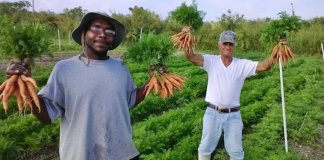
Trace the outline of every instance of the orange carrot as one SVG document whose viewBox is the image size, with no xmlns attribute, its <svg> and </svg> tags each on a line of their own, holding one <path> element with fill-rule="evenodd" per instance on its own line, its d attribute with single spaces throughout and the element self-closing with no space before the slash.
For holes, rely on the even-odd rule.
<svg viewBox="0 0 324 160">
<path fill-rule="evenodd" d="M 27 81 L 33 84 L 34 87 L 37 88 L 37 85 L 35 80 L 30 77 L 27 77 L 24 75 L 19 76 L 23 79 L 22 80 L 26 82 Z"/>
<path fill-rule="evenodd" d="M 171 82 L 169 80 L 165 79 L 165 85 L 169 95 L 172 96 L 173 96 L 173 86 Z"/>
<path fill-rule="evenodd" d="M 154 76 L 154 78 L 152 77 L 153 82 L 154 94 L 155 95 L 157 95 L 160 88 L 160 86 L 158 82 L 157 77 Z"/>
<path fill-rule="evenodd" d="M 288 47 L 288 43 L 287 39 L 285 40 L 280 40 L 279 42 L 273 49 L 270 56 L 270 61 L 271 63 L 275 63 L 275 62 L 279 61 L 279 57 L 283 63 L 288 61 L 290 59 L 294 57 L 294 55 L 289 46 Z"/>
<path fill-rule="evenodd" d="M 171 36 L 171 40 L 173 41 L 174 47 L 174 48 L 185 49 L 183 50 L 187 51 L 193 46 L 195 46 L 196 42 L 194 37 L 191 33 L 190 31 L 191 27 L 185 26 L 184 26 L 181 32 L 175 35 Z"/>
<path fill-rule="evenodd" d="M 182 84 L 180 83 L 179 82 L 168 75 L 167 74 L 166 79 L 168 79 L 170 81 L 175 88 L 176 89 L 181 89 L 182 88 Z"/>
<path fill-rule="evenodd" d="M 168 92 L 164 83 L 165 82 L 160 81 L 161 91 L 161 96 L 160 94 L 161 98 L 165 99 L 168 95 Z"/>
<path fill-rule="evenodd" d="M 22 97 L 23 101 L 26 101 L 27 98 L 26 93 L 26 88 L 25 84 L 20 77 L 19 79 L 18 77 L 17 83 L 20 93 L 20 94 Z"/>
<path fill-rule="evenodd" d="M 19 112 L 22 113 L 23 109 L 24 102 L 23 101 L 22 95 L 20 94 L 20 90 L 18 86 L 15 91 L 16 95 L 16 99 Z"/>
<path fill-rule="evenodd" d="M 148 96 L 152 89 L 153 89 L 154 85 L 153 86 L 153 81 L 154 75 L 150 80 L 148 84 L 145 86 L 146 92 L 145 96 Z"/>
<path fill-rule="evenodd" d="M 25 83 L 27 87 L 27 89 L 32 99 L 37 107 L 38 107 L 40 113 L 40 101 L 37 94 L 35 89 L 32 83 L 28 81 L 26 82 Z"/>
<path fill-rule="evenodd" d="M 186 80 L 182 77 L 175 74 L 170 73 L 169 76 L 170 77 L 171 77 L 179 82 L 184 83 L 185 81 Z"/>
<path fill-rule="evenodd" d="M 26 93 L 25 91 L 26 100 L 24 101 L 24 105 L 22 105 L 26 108 L 28 108 L 32 110 L 33 109 L 32 100 L 32 99 L 29 92 L 27 90 L 27 86 L 26 88 Z"/>
<path fill-rule="evenodd" d="M 9 97 L 14 93 L 15 89 L 15 85 L 11 85 L 7 87 L 9 88 L 7 92 L 2 92 L 4 93 L 3 96 L 2 101 L 3 107 L 5 111 L 6 112 L 8 108 L 9 105 L 8 100 L 9 102 Z"/>
<path fill-rule="evenodd" d="M 7 94 L 10 89 L 10 87 L 14 85 L 18 77 L 18 75 L 12 75 L 9 79 L 5 80 L 7 81 L 4 89 L 2 93 Z"/>
<path fill-rule="evenodd" d="M 0 86 L 0 92 L 1 94 L 4 89 L 6 85 L 7 81 L 4 81 Z"/>
</svg>

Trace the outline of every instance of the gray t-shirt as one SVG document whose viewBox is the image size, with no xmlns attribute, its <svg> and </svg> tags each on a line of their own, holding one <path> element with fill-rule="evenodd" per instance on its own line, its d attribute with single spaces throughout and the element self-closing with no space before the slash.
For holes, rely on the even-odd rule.
<svg viewBox="0 0 324 160">
<path fill-rule="evenodd" d="M 46 85 L 39 93 L 45 103 L 52 122 L 61 116 L 60 135 L 60 159 L 65 160 L 127 160 L 139 154 L 134 145 L 132 139 L 132 135 L 129 110 L 134 104 L 136 99 L 136 86 L 132 81 L 129 71 L 120 60 L 110 58 L 107 60 L 91 60 L 90 64 L 86 65 L 87 59 L 77 56 L 59 62 L 55 65 Z"/>
</svg>

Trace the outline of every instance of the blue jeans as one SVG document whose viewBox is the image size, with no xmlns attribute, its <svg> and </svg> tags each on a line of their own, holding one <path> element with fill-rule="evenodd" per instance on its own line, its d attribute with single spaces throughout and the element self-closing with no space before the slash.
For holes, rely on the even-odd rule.
<svg viewBox="0 0 324 160">
<path fill-rule="evenodd" d="M 242 145 L 242 136 L 243 124 L 241 116 L 240 111 L 236 112 L 226 113 L 219 113 L 218 111 L 211 108 L 207 107 L 203 119 L 203 125 L 202 136 L 200 144 L 197 152 L 201 155 L 209 156 L 215 149 L 217 145 L 223 130 L 224 132 L 224 136 L 225 148 L 230 157 L 231 160 L 242 160 L 244 157 L 244 153 Z"/>
</svg>

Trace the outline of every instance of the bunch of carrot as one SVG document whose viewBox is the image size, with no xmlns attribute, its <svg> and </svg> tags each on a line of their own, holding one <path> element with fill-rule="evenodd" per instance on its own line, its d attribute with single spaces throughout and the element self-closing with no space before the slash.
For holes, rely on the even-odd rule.
<svg viewBox="0 0 324 160">
<path fill-rule="evenodd" d="M 273 48 L 270 58 L 270 62 L 273 63 L 278 62 L 280 57 L 281 62 L 285 63 L 286 62 L 290 59 L 294 58 L 294 54 L 291 49 L 288 45 L 288 43 L 287 39 L 281 39 L 277 45 Z"/>
<path fill-rule="evenodd" d="M 36 88 L 37 88 L 36 81 L 30 77 L 27 77 L 23 75 L 12 75 L 12 76 L 3 82 L 0 86 L 0 99 L 2 102 L 3 107 L 7 112 L 9 99 L 13 94 L 16 94 L 16 97 L 18 109 L 21 114 L 23 110 L 25 108 L 33 109 L 32 108 L 32 102 L 33 100 L 40 112 L 40 101 L 37 95 Z"/>
<path fill-rule="evenodd" d="M 164 67 L 160 67 L 159 69 L 155 69 L 158 67 L 154 66 L 153 65 L 152 71 L 153 69 L 153 72 L 149 81 L 146 85 L 145 87 L 146 91 L 146 97 L 152 91 L 154 91 L 154 95 L 157 95 L 160 91 L 160 96 L 163 100 L 164 99 L 168 97 L 173 96 L 173 94 L 175 90 L 179 90 L 183 87 L 185 82 L 185 78 L 179 75 L 171 73 L 170 73 L 162 68 Z"/>
<path fill-rule="evenodd" d="M 184 26 L 181 32 L 177 34 L 171 36 L 171 37 L 172 42 L 173 40 L 174 48 L 183 49 L 187 52 L 185 53 L 191 53 L 192 50 L 190 49 L 194 46 L 196 46 L 196 42 L 195 38 L 191 33 L 191 27 L 187 26 Z"/>
</svg>

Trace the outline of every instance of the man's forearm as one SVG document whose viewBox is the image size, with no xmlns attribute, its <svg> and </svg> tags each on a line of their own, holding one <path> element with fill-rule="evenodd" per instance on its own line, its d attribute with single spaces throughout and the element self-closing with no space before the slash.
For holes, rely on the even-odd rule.
<svg viewBox="0 0 324 160">
<path fill-rule="evenodd" d="M 196 65 L 201 66 L 203 65 L 203 56 L 199 54 L 194 53 L 194 52 L 191 48 L 191 52 L 185 52 L 185 58 L 189 61 Z"/>
<path fill-rule="evenodd" d="M 255 71 L 260 72 L 267 71 L 271 69 L 274 64 L 272 63 L 271 62 L 269 58 L 267 59 L 266 59 L 262 61 L 259 62 L 257 66 L 257 70 Z"/>
<path fill-rule="evenodd" d="M 137 89 L 136 94 L 136 98 L 135 105 L 139 104 L 140 102 L 144 100 L 145 96 L 146 88 L 145 89 L 146 84 L 138 88 Z"/>
<path fill-rule="evenodd" d="M 37 117 L 42 123 L 46 124 L 50 124 L 51 122 L 51 120 L 48 114 L 47 109 L 42 99 L 39 96 L 40 104 L 40 109 L 38 108 L 34 102 L 32 102 L 32 112 L 36 118 Z"/>
</svg>

